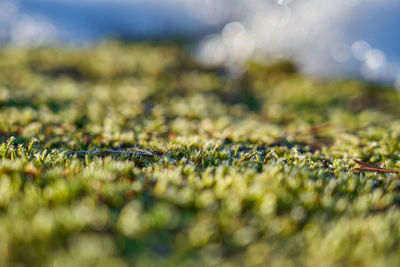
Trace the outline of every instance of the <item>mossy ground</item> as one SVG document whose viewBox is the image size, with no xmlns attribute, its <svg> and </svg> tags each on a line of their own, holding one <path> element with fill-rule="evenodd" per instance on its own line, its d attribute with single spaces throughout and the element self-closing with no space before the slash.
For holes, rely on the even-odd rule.
<svg viewBox="0 0 400 267">
<path fill-rule="evenodd" d="M 293 65 L 283 62 L 269 67 L 249 62 L 247 72 L 239 78 L 231 78 L 221 69 L 208 69 L 195 64 L 180 46 L 168 44 L 132 44 L 108 43 L 89 48 L 53 48 L 26 50 L 19 48 L 2 48 L 0 55 L 0 266 L 216 266 L 396 266 L 400 260 L 400 181 L 398 175 L 355 171 L 353 159 L 358 159 L 390 169 L 400 169 L 400 95 L 392 89 L 354 81 L 317 81 L 299 74 Z M 153 155 L 129 154 L 125 151 L 150 151 Z M 69 153 L 83 150 L 101 151 L 95 154 Z M 112 149 L 122 153 L 100 153 Z"/>
</svg>

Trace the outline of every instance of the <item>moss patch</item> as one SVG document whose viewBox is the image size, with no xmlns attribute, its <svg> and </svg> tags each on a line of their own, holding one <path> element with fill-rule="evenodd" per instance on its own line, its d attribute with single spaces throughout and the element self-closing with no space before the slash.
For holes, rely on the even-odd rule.
<svg viewBox="0 0 400 267">
<path fill-rule="evenodd" d="M 396 265 L 400 260 L 400 183 L 398 174 L 353 171 L 356 165 L 351 159 L 358 159 L 388 169 L 400 170 L 400 95 L 392 89 L 350 80 L 325 82 L 300 75 L 290 63 L 284 62 L 267 67 L 253 62 L 248 63 L 248 70 L 241 78 L 230 78 L 219 69 L 209 69 L 199 66 L 184 53 L 181 47 L 169 44 L 132 44 L 109 43 L 86 49 L 52 48 L 31 50 L 4 48 L 0 53 L 0 254 L 1 266 L 177 266 L 255 266 L 259 265 L 294 266 L 383 266 Z"/>
</svg>

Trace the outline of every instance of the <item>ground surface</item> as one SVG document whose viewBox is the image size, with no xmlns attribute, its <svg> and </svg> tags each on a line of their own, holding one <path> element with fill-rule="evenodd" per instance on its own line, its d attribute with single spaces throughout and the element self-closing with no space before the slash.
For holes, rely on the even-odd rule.
<svg viewBox="0 0 400 267">
<path fill-rule="evenodd" d="M 365 266 L 395 266 L 400 260 L 400 182 L 398 174 L 354 171 L 356 165 L 351 159 L 358 159 L 391 170 L 400 169 L 400 95 L 393 90 L 352 81 L 319 82 L 300 75 L 292 65 L 283 62 L 267 68 L 255 63 L 248 64 L 248 71 L 241 78 L 229 78 L 222 69 L 205 69 L 198 66 L 178 47 L 171 45 L 143 45 L 104 44 L 90 49 L 53 49 L 25 50 L 9 48 L 0 51 L 0 209 L 0 266 L 157 266 L 263 266 L 333 266 L 342 265 Z"/>
</svg>

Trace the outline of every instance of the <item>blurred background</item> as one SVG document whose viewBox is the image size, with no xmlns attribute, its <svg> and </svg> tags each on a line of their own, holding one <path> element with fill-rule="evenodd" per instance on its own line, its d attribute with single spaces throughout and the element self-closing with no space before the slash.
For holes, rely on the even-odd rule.
<svg viewBox="0 0 400 267">
<path fill-rule="evenodd" d="M 55 43 L 79 45 L 93 44 L 104 39 L 120 38 L 131 40 L 184 40 L 194 45 L 193 54 L 203 65 L 224 65 L 234 73 L 240 73 L 243 69 L 244 63 L 250 59 L 258 61 L 269 62 L 288 58 L 298 64 L 303 72 L 322 78 L 352 77 L 377 82 L 389 83 L 400 87 L 400 36 L 398 28 L 400 24 L 400 1 L 396 0 L 225 0 L 214 1 L 210 0 L 40 0 L 0 0 L 0 44 L 5 45 L 38 46 Z"/>
</svg>

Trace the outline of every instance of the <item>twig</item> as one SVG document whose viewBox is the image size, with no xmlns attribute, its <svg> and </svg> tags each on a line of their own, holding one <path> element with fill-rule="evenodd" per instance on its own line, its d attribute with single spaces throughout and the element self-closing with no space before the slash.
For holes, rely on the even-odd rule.
<svg viewBox="0 0 400 267">
<path fill-rule="evenodd" d="M 147 151 L 140 149 L 135 149 L 139 151 L 135 151 L 117 150 L 87 150 L 71 151 L 67 152 L 67 155 L 78 155 L 82 156 L 86 155 L 103 156 L 111 155 L 116 154 L 123 156 L 121 155 L 126 155 L 132 157 L 132 156 L 141 157 L 148 157 L 153 158 L 158 156 L 154 154 L 148 151 Z"/>
<path fill-rule="evenodd" d="M 369 163 L 368 163 L 353 159 L 354 162 L 362 166 L 363 167 L 359 167 L 352 169 L 357 171 L 374 172 L 391 173 L 400 173 L 400 171 L 394 170 L 392 170 L 381 168 L 377 166 L 373 165 Z"/>
<path fill-rule="evenodd" d="M 383 169 L 375 165 L 365 162 L 359 160 L 353 159 L 354 162 L 362 166 L 373 168 L 374 168 Z"/>
</svg>

